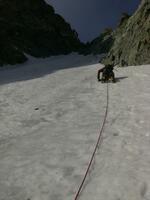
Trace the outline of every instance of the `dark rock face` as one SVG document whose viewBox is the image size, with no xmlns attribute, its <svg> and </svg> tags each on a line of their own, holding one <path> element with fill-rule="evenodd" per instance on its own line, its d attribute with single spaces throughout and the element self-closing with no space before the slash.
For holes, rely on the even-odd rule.
<svg viewBox="0 0 150 200">
<path fill-rule="evenodd" d="M 110 63 L 112 62 L 112 58 L 115 57 L 115 64 L 120 64 L 120 66 L 147 64 L 149 64 L 150 62 L 150 1 L 148 0 L 141 0 L 141 4 L 136 12 L 131 17 L 126 14 L 124 14 L 117 29 L 115 30 L 113 34 L 114 42 L 111 49 L 110 50 L 107 57 L 101 62 L 106 63 Z"/>
<path fill-rule="evenodd" d="M 54 13 L 54 9 L 50 5 L 46 4 L 44 0 L 0 0 L 0 65 L 21 63 L 27 60 L 25 53 L 37 57 L 44 57 L 52 55 L 67 54 L 73 51 L 78 51 L 81 45 L 77 35 L 76 31 L 72 30 L 69 24 L 59 15 Z"/>
<path fill-rule="evenodd" d="M 94 55 L 106 53 L 109 51 L 113 44 L 113 33 L 112 29 L 108 29 L 108 28 L 104 30 L 105 31 L 101 33 L 100 36 L 95 39 L 89 43 L 86 44 L 82 50 L 81 53 L 86 54 L 84 55 L 90 54 L 94 54 Z"/>
</svg>

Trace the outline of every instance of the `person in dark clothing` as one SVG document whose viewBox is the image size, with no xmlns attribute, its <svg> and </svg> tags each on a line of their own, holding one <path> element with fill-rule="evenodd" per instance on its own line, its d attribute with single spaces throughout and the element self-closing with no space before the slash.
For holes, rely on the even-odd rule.
<svg viewBox="0 0 150 200">
<path fill-rule="evenodd" d="M 109 65 L 104 65 L 106 66 L 99 70 L 98 71 L 97 77 L 98 81 L 105 82 L 109 80 L 110 78 L 114 83 L 115 81 L 115 75 L 113 71 L 114 67 L 114 65 L 108 64 Z M 100 77 L 101 75 L 102 73 L 102 77 Z"/>
<path fill-rule="evenodd" d="M 110 78 L 114 83 L 115 81 L 115 75 L 113 71 L 114 67 L 114 65 L 109 64 L 105 66 L 102 74 L 102 82 L 105 82 L 109 80 Z"/>
<path fill-rule="evenodd" d="M 115 57 L 116 56 L 112 55 L 110 63 L 112 64 L 110 64 L 104 65 L 106 66 L 99 70 L 98 71 L 97 77 L 98 81 L 105 82 L 110 80 L 111 79 L 114 83 L 115 81 L 115 75 L 113 71 L 114 70 L 115 62 Z"/>
</svg>

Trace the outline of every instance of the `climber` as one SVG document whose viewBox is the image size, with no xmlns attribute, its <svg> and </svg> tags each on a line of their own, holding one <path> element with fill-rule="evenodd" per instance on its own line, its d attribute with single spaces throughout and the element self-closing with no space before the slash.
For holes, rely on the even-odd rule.
<svg viewBox="0 0 150 200">
<path fill-rule="evenodd" d="M 99 70 L 98 69 L 97 77 L 98 81 L 105 82 L 111 80 L 113 81 L 111 82 L 115 82 L 115 75 L 113 71 L 114 69 L 115 57 L 116 56 L 112 55 L 111 60 L 111 64 L 104 65 L 106 66 L 104 67 Z"/>
<path fill-rule="evenodd" d="M 101 83 L 106 82 L 110 80 L 113 82 L 115 82 L 115 75 L 113 71 L 114 67 L 114 65 L 110 64 L 106 64 L 108 65 L 104 65 L 106 66 L 102 68 L 103 69 L 98 70 L 97 78 L 99 82 L 100 81 L 103 82 Z"/>
<path fill-rule="evenodd" d="M 103 70 L 102 77 L 101 81 L 104 82 L 106 82 L 110 80 L 113 82 L 115 82 L 115 75 L 113 71 L 114 69 L 114 65 L 110 64 L 108 64 L 108 66 L 107 64 Z"/>
</svg>

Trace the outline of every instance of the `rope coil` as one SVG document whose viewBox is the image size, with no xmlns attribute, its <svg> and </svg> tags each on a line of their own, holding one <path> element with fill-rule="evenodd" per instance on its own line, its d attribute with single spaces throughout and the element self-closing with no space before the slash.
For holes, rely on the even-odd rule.
<svg viewBox="0 0 150 200">
<path fill-rule="evenodd" d="M 97 151 L 98 148 L 100 148 L 102 137 L 102 135 L 106 121 L 108 112 L 109 100 L 109 85 L 107 82 L 107 100 L 105 113 L 103 122 L 101 127 L 100 130 L 97 142 L 95 146 L 94 150 L 89 163 L 86 171 L 80 186 L 79 187 L 79 188 L 74 199 L 74 200 L 78 200 L 79 197 L 82 190 L 88 174 L 89 172 L 95 157 L 95 155 Z"/>
</svg>

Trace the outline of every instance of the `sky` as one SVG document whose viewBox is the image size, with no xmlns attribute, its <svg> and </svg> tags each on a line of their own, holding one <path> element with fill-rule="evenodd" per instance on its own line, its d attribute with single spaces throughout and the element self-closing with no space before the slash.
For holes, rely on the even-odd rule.
<svg viewBox="0 0 150 200">
<path fill-rule="evenodd" d="M 71 24 L 71 27 L 76 30 L 79 36 L 80 40 L 85 42 L 90 41 L 99 35 L 105 28 L 109 27 L 114 28 L 116 27 L 123 12 L 128 12 L 126 13 L 132 14 L 137 8 L 141 0 L 46 0 L 46 2 L 50 3 L 55 9 L 56 13 L 58 13 L 62 16 L 63 16 L 66 21 Z"/>
</svg>

